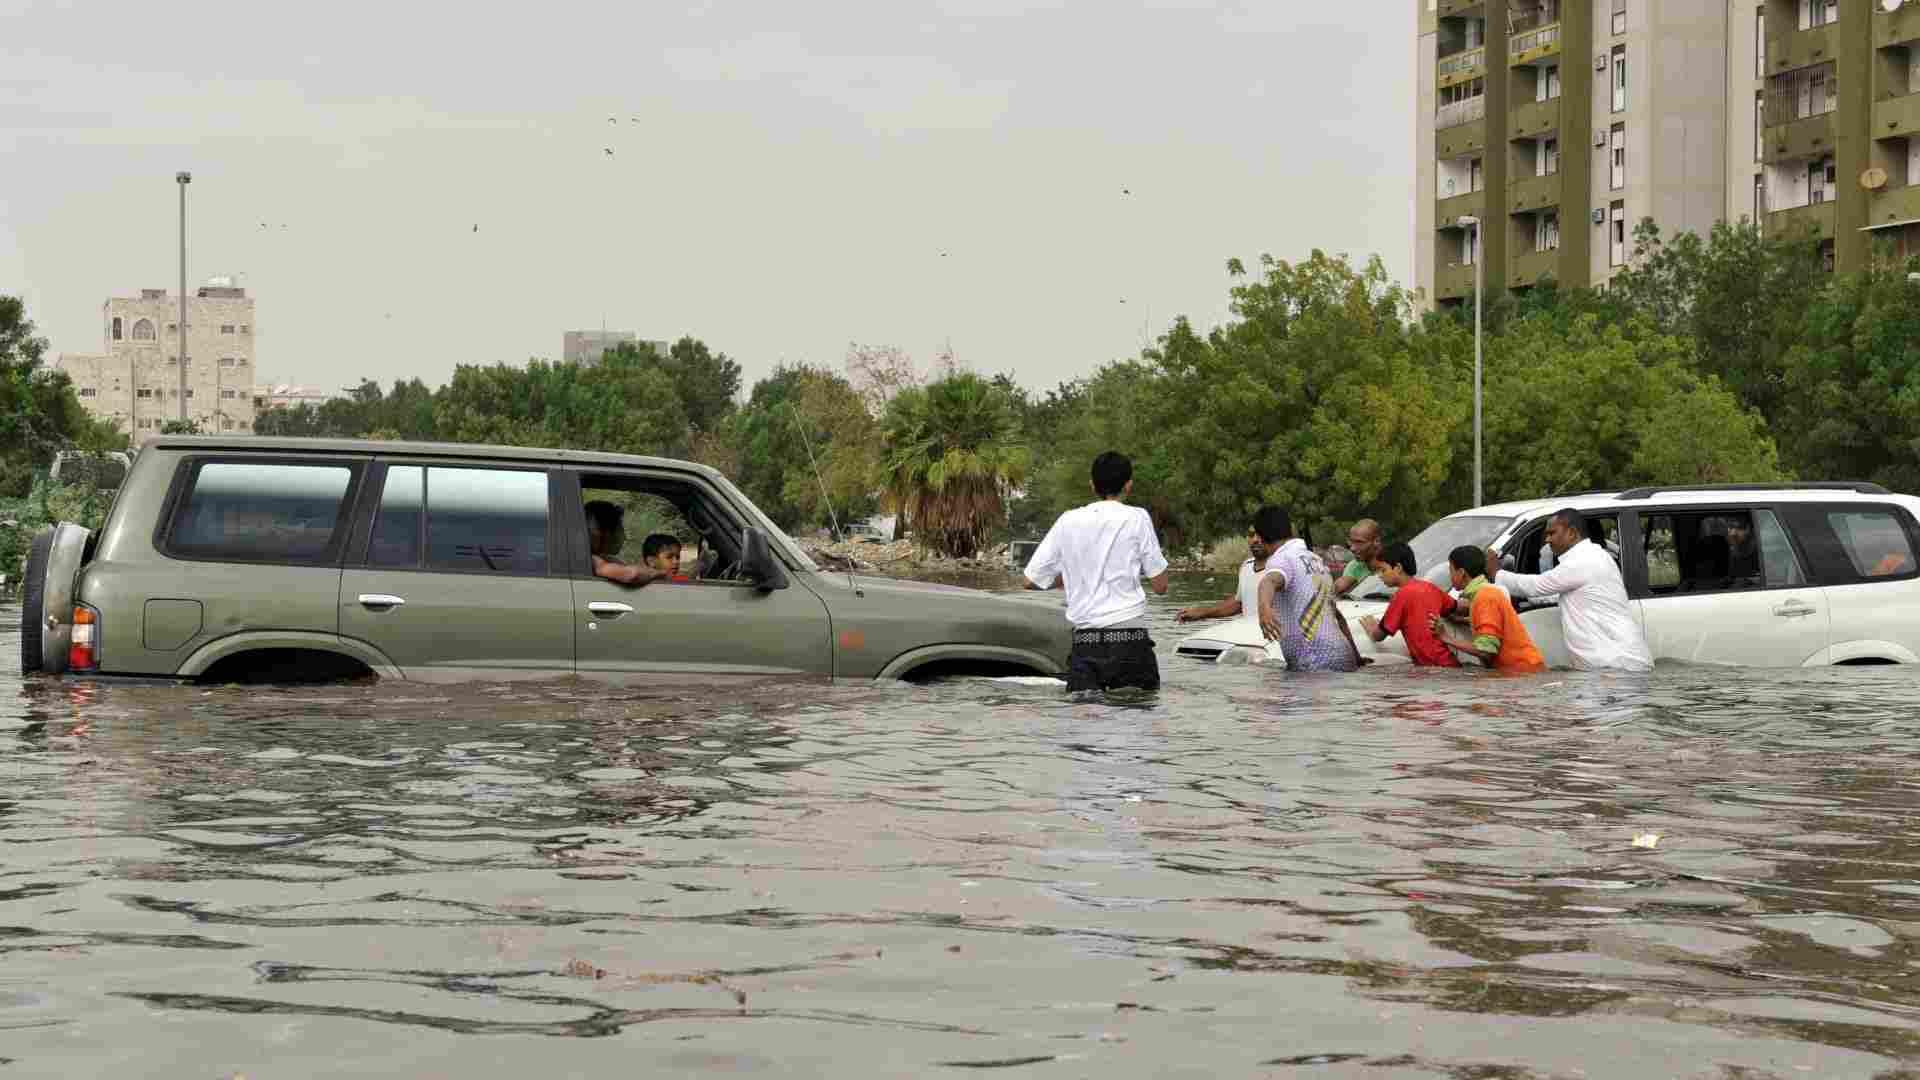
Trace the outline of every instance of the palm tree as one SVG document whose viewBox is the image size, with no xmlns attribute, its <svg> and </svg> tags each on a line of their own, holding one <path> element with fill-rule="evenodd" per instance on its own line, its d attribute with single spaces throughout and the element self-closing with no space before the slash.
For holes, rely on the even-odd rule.
<svg viewBox="0 0 1920 1080">
<path fill-rule="evenodd" d="M 1029 450 L 1019 443 L 1015 414 L 1005 393 L 975 374 L 961 371 L 923 387 L 905 389 L 890 402 L 882 419 L 883 452 L 881 479 L 886 507 L 902 515 L 924 546 L 953 558 L 976 555 L 992 532 L 1006 523 L 1008 495 L 1025 481 Z"/>
</svg>

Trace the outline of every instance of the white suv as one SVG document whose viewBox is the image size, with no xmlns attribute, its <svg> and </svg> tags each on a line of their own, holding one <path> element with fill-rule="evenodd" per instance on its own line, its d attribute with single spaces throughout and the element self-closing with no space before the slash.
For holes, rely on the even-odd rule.
<svg viewBox="0 0 1920 1080">
<path fill-rule="evenodd" d="M 1447 555 L 1454 545 L 1492 545 L 1508 568 L 1536 574 L 1552 565 L 1543 535 L 1548 519 L 1560 508 L 1577 508 L 1589 521 L 1589 537 L 1604 543 L 1620 562 L 1624 582 L 1656 660 L 1754 666 L 1818 666 L 1831 664 L 1920 663 L 1920 499 L 1861 482 L 1652 488 L 1587 493 L 1474 508 L 1443 518 L 1411 540 L 1425 578 L 1447 587 Z M 1569 665 L 1553 601 L 1516 601 L 1524 623 L 1551 666 Z M 1179 647 L 1181 655 L 1218 658 L 1226 648 L 1259 644 L 1238 623 L 1190 638 Z M 1377 578 L 1368 578 L 1341 607 L 1349 622 L 1383 609 L 1391 594 Z M 1357 633 L 1362 652 L 1386 662 L 1407 659 L 1401 637 L 1376 646 Z"/>
</svg>

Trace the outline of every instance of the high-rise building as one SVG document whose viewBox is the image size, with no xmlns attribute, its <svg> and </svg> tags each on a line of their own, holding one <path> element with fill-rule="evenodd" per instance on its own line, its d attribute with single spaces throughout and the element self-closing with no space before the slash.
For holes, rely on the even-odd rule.
<svg viewBox="0 0 1920 1080">
<path fill-rule="evenodd" d="M 163 289 L 143 289 L 138 297 L 113 297 L 102 304 L 104 354 L 61 353 L 56 366 L 70 376 L 81 403 L 93 417 L 114 421 L 137 442 L 170 421 L 188 420 L 205 432 L 252 432 L 254 417 L 255 342 L 258 332 L 252 298 L 225 278 L 213 278 L 188 298 L 185 346 L 186 386 L 182 397 L 180 300 Z"/>
<path fill-rule="evenodd" d="M 1708 231 L 1717 220 L 1750 216 L 1751 132 L 1741 141 L 1753 86 L 1729 66 L 1740 34 L 1756 33 L 1752 0 L 1415 0 L 1420 71 L 1417 85 L 1415 283 L 1434 304 L 1451 304 L 1472 298 L 1476 260 L 1489 294 L 1530 287 L 1549 277 L 1565 285 L 1598 285 L 1630 261 L 1637 222 L 1651 217 L 1665 233 Z M 1752 71 L 1755 45 L 1748 41 L 1745 70 Z M 1478 227 L 1460 225 L 1462 216 L 1478 220 Z"/>
<path fill-rule="evenodd" d="M 597 363 L 606 351 L 621 344 L 650 345 L 663 357 L 670 348 L 668 341 L 643 341 L 635 331 L 576 330 L 563 332 L 562 360 L 566 362 L 590 366 Z"/>
</svg>

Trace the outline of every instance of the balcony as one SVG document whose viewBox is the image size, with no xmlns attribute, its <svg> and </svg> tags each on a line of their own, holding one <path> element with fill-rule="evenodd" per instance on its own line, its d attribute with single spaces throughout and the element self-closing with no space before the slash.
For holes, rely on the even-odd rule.
<svg viewBox="0 0 1920 1080">
<path fill-rule="evenodd" d="M 1486 99 L 1483 95 L 1439 106 L 1436 110 L 1435 127 L 1436 131 L 1475 122 L 1484 119 Z"/>
<path fill-rule="evenodd" d="M 1449 226 L 1462 216 L 1481 216 L 1486 204 L 1486 194 L 1484 190 L 1437 199 L 1434 222 L 1439 226 Z"/>
<path fill-rule="evenodd" d="M 1512 182 L 1509 186 L 1508 213 L 1514 213 L 1538 210 L 1560 204 L 1562 196 L 1561 176 L 1557 173 L 1540 176 L 1528 176 Z"/>
<path fill-rule="evenodd" d="M 1474 294 L 1475 268 L 1469 264 L 1448 263 L 1438 266 L 1435 276 L 1433 292 L 1435 300 L 1469 299 Z"/>
<path fill-rule="evenodd" d="M 1485 151 L 1487 144 L 1487 130 L 1485 124 L 1466 124 L 1437 131 L 1435 141 L 1436 159 L 1446 159 L 1477 155 Z"/>
<path fill-rule="evenodd" d="M 1882 226 L 1894 223 L 1920 220 L 1920 185 L 1908 185 L 1900 187 L 1872 192 L 1869 201 L 1867 226 Z"/>
<path fill-rule="evenodd" d="M 1766 127 L 1763 132 L 1762 161 L 1772 163 L 1822 156 L 1834 151 L 1835 113 L 1826 113 Z"/>
<path fill-rule="evenodd" d="M 1541 102 L 1528 102 L 1514 107 L 1509 114 L 1508 139 L 1532 138 L 1553 133 L 1559 129 L 1561 113 L 1561 99 L 1556 98 Z"/>
<path fill-rule="evenodd" d="M 1545 57 L 1556 55 L 1560 52 L 1561 26 L 1556 22 L 1538 28 L 1514 33 L 1509 37 L 1508 54 L 1509 67 L 1533 63 Z"/>
<path fill-rule="evenodd" d="M 1840 24 L 1831 24 L 1806 30 L 1795 30 L 1769 37 L 1766 50 L 1767 72 L 1773 75 L 1836 60 L 1836 30 Z"/>
<path fill-rule="evenodd" d="M 1468 81 L 1485 75 L 1485 48 L 1483 46 L 1465 50 L 1440 58 L 1437 67 L 1437 86 L 1445 87 Z"/>
<path fill-rule="evenodd" d="M 1439 0 L 1437 14 L 1441 17 L 1448 17 L 1476 13 L 1480 13 L 1486 4 L 1486 0 Z"/>
<path fill-rule="evenodd" d="M 1508 277 L 1507 284 L 1512 287 L 1536 285 L 1542 278 L 1559 278 L 1560 249 L 1551 249 L 1544 251 L 1528 251 L 1513 257 L 1511 261 L 1512 268 Z"/>
<path fill-rule="evenodd" d="M 1793 235 L 1813 228 L 1822 237 L 1831 238 L 1835 236 L 1836 222 L 1836 204 L 1829 199 L 1825 202 L 1772 212 L 1767 215 L 1766 231 L 1772 234 Z"/>
<path fill-rule="evenodd" d="M 1876 102 L 1873 107 L 1871 131 L 1874 138 L 1888 138 L 1912 135 L 1920 131 L 1920 94 L 1909 94 Z"/>
<path fill-rule="evenodd" d="M 1872 16 L 1874 45 L 1877 49 L 1920 40 L 1920 5 L 1904 5 L 1891 14 L 1877 10 Z"/>
</svg>

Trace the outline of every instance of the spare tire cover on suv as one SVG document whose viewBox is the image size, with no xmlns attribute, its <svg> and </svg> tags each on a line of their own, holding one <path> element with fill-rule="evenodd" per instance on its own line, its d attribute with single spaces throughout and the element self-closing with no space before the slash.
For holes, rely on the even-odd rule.
<svg viewBox="0 0 1920 1080">
<path fill-rule="evenodd" d="M 73 600 L 73 588 L 91 531 L 77 525 L 63 523 L 43 529 L 33 540 L 24 574 L 21 622 L 21 656 L 23 673 L 42 671 L 58 674 L 66 669 L 71 638 L 70 618 Z"/>
</svg>

